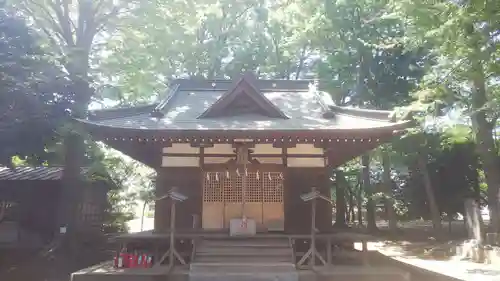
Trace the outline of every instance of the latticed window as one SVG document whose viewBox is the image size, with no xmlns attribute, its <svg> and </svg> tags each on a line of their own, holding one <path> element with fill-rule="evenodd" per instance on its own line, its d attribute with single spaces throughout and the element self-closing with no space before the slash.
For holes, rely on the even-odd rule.
<svg viewBox="0 0 500 281">
<path fill-rule="evenodd" d="M 220 173 L 216 172 L 206 172 L 205 175 L 203 190 L 203 198 L 204 202 L 223 202 L 223 184 L 220 177 L 219 176 Z"/>
<path fill-rule="evenodd" d="M 204 202 L 222 202 L 231 203 L 250 202 L 254 203 L 263 202 L 269 202 L 278 203 L 283 202 L 283 175 L 279 172 L 245 172 L 232 173 L 212 172 L 206 172 L 205 177 L 203 191 L 203 198 Z"/>
<path fill-rule="evenodd" d="M 261 175 L 254 172 L 250 173 L 248 173 L 248 175 L 246 179 L 245 200 L 247 202 L 262 202 L 262 186 Z"/>
<path fill-rule="evenodd" d="M 100 206 L 90 203 L 85 203 L 81 205 L 81 211 L 82 221 L 87 222 L 99 222 L 102 218 L 102 214 Z"/>
<path fill-rule="evenodd" d="M 237 175 L 238 174 L 231 174 L 229 178 L 228 177 L 224 177 L 224 202 L 233 203 L 242 202 L 243 198 L 243 194 L 242 192 L 243 186 L 242 177 Z"/>
<path fill-rule="evenodd" d="M 263 184 L 263 201 L 271 203 L 279 203 L 283 201 L 283 179 L 281 173 L 277 172 L 264 172 L 264 178 L 262 182 Z"/>
</svg>

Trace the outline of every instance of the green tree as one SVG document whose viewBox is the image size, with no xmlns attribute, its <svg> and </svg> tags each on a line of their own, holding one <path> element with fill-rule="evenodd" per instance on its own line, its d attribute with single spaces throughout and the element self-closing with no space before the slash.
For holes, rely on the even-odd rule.
<svg viewBox="0 0 500 281">
<path fill-rule="evenodd" d="M 317 67 L 318 75 L 322 80 L 326 80 L 326 87 L 332 94 L 337 104 L 358 106 L 376 109 L 392 109 L 396 106 L 408 104 L 412 99 L 410 94 L 415 88 L 423 73 L 424 52 L 420 50 L 410 52 L 406 51 L 401 39 L 405 32 L 403 22 L 399 19 L 381 17 L 390 11 L 387 1 L 358 0 L 358 1 L 315 2 L 322 7 L 324 16 L 316 20 L 318 32 L 311 35 L 311 40 L 321 51 L 321 60 Z M 386 146 L 377 156 L 383 160 L 385 169 L 385 204 L 389 217 L 391 229 L 394 230 L 396 226 L 396 218 L 393 210 L 392 189 L 392 182 L 389 177 L 391 165 L 388 161 L 390 146 Z M 370 209 L 370 220 L 375 218 Z M 371 221 L 369 225 L 375 225 L 375 221 Z M 369 206 L 375 205 L 370 202 Z"/>
<path fill-rule="evenodd" d="M 23 19 L 0 8 L 0 32 L 1 36 L 0 43 L 0 71 L 2 78 L 0 96 L 0 144 L 2 148 L 0 152 L 0 164 L 12 166 L 12 157 L 16 156 L 23 160 L 39 164 L 51 159 L 51 155 L 46 149 L 45 144 L 57 136 L 56 130 L 68 117 L 67 110 L 71 104 L 72 96 L 68 89 L 70 85 L 62 72 L 47 57 L 47 53 L 43 51 L 36 37 Z"/>
<path fill-rule="evenodd" d="M 129 8 L 132 3 L 128 1 L 118 1 L 102 0 L 98 1 L 86 0 L 25 0 L 21 1 L 9 1 L 10 6 L 24 16 L 32 23 L 32 28 L 38 31 L 48 49 L 55 54 L 54 58 L 58 60 L 71 82 L 70 90 L 73 94 L 71 106 L 69 110 L 71 118 L 86 118 L 88 107 L 94 95 L 92 87 L 91 72 L 93 65 L 91 64 L 99 34 L 103 34 L 113 32 L 110 28 L 122 12 Z M 65 167 L 62 180 L 64 185 L 62 197 L 66 199 L 61 200 L 61 209 L 59 221 L 60 225 L 68 225 L 68 232 L 63 242 L 68 242 L 69 249 L 75 251 L 76 245 L 73 240 L 75 230 L 71 224 L 77 216 L 82 180 L 80 174 L 80 168 L 83 164 L 85 156 L 86 146 L 82 135 L 72 128 L 65 131 L 64 145 Z"/>
<path fill-rule="evenodd" d="M 425 82 L 420 91 L 419 99 L 420 103 L 434 103 L 451 106 L 464 110 L 470 118 L 477 151 L 482 163 L 488 188 L 488 202 L 491 220 L 490 225 L 493 231 L 498 232 L 500 227 L 500 212 L 499 208 L 500 176 L 498 172 L 500 168 L 493 136 L 493 129 L 496 125 L 500 111 L 498 106 L 499 88 L 496 80 L 499 76 L 498 58 L 499 54 L 497 35 L 500 26 L 497 19 L 500 15 L 500 11 L 498 1 L 475 1 L 465 2 L 413 0 L 393 2 L 395 13 L 386 17 L 395 18 L 406 18 L 406 43 L 417 47 L 428 43 L 433 47 L 432 52 L 436 59 L 436 65 L 427 73 Z"/>
</svg>

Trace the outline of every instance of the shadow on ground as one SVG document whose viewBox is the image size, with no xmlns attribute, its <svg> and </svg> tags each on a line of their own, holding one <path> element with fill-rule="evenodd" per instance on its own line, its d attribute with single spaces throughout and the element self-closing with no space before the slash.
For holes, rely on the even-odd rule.
<svg viewBox="0 0 500 281">
<path fill-rule="evenodd" d="M 495 270 L 477 269 L 473 269 L 471 270 L 467 270 L 467 273 L 474 274 L 479 274 L 489 276 L 500 276 L 500 270 Z"/>
</svg>

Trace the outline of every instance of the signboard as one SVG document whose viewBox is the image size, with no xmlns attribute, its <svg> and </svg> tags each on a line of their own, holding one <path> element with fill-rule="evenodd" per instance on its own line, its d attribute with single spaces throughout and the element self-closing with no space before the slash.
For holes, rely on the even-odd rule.
<svg viewBox="0 0 500 281">
<path fill-rule="evenodd" d="M 230 236 L 252 236 L 256 235 L 256 224 L 255 220 L 251 219 L 231 219 L 230 222 Z"/>
</svg>

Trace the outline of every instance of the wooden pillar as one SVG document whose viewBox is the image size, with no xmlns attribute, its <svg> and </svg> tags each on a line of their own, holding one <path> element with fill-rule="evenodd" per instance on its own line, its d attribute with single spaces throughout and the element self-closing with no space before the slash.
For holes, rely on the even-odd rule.
<svg viewBox="0 0 500 281">
<path fill-rule="evenodd" d="M 309 186 L 301 168 L 287 168 L 285 174 L 284 192 L 285 208 L 285 232 L 292 234 L 308 234 L 310 225 L 310 207 L 300 199 L 300 195 L 304 193 L 307 189 L 304 187 Z"/>
<path fill-rule="evenodd" d="M 154 232 L 160 232 L 164 233 L 168 231 L 170 220 L 170 204 L 169 200 L 160 200 L 155 203 L 154 228 Z M 168 190 L 168 184 L 166 176 L 165 169 L 157 169 L 157 173 L 155 189 L 155 197 L 160 197 L 164 195 Z"/>
<path fill-rule="evenodd" d="M 332 225 L 332 205 L 328 202 L 324 200 L 318 200 L 317 205 L 317 211 L 316 220 L 317 228 L 322 232 L 330 232 Z M 327 168 L 321 168 L 314 172 L 314 178 L 316 178 L 316 185 L 321 194 L 327 197 L 327 198 L 331 198 L 331 193 L 332 183 L 330 179 L 331 177 L 331 169 Z"/>
</svg>

